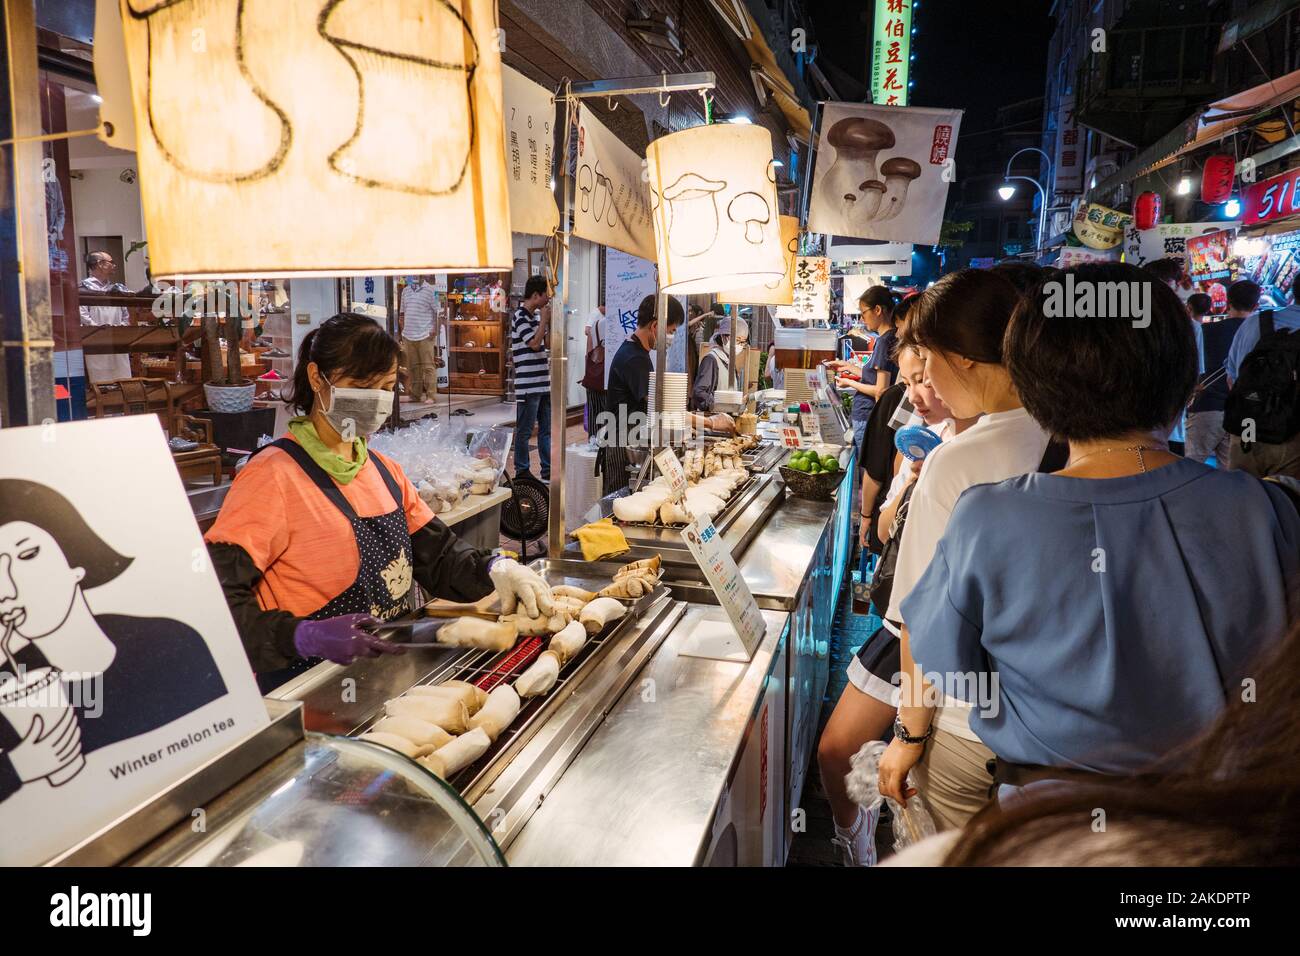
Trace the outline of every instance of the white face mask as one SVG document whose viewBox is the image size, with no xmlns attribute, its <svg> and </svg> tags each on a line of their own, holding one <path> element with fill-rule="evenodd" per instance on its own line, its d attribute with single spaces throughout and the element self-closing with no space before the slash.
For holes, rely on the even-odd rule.
<svg viewBox="0 0 1300 956">
<path fill-rule="evenodd" d="M 326 380 L 330 390 L 330 406 L 321 410 L 326 419 L 346 441 L 358 437 L 367 438 L 379 429 L 388 419 L 392 412 L 394 394 L 392 390 L 365 388 L 338 388 Z"/>
</svg>

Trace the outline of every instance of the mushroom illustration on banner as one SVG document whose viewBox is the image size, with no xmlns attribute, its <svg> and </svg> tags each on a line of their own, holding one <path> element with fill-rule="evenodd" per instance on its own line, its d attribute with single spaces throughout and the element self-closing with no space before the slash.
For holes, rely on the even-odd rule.
<svg viewBox="0 0 1300 956">
<path fill-rule="evenodd" d="M 578 169 L 577 184 L 580 195 L 580 210 L 587 213 L 591 207 L 591 196 L 593 189 L 593 173 L 590 165 L 584 164 Z"/>
<path fill-rule="evenodd" d="M 896 140 L 893 130 L 883 122 L 863 117 L 850 117 L 838 121 L 832 125 L 827 136 L 828 143 L 834 148 L 835 159 L 828 172 L 824 185 L 828 195 L 838 197 L 845 206 L 849 218 L 871 220 L 879 206 L 879 196 L 869 211 L 859 211 L 857 207 L 864 199 L 864 191 L 872 184 L 879 184 L 882 192 L 885 185 L 877 179 L 877 156 L 881 150 L 893 148 Z"/>
<path fill-rule="evenodd" d="M 938 241 L 949 182 L 955 178 L 955 149 L 962 111 L 828 102 L 823 109 L 808 223 L 809 231 L 873 240 L 932 244 Z"/>
</svg>

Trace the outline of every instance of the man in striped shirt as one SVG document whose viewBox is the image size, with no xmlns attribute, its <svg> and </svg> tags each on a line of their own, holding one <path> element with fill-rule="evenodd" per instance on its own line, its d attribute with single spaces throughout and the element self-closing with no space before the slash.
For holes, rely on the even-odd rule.
<svg viewBox="0 0 1300 956">
<path fill-rule="evenodd" d="M 436 324 L 439 302 L 430 276 L 421 276 L 413 278 L 400 297 L 399 329 L 408 375 L 408 392 L 413 401 L 433 400 L 436 396 L 437 373 Z"/>
<path fill-rule="evenodd" d="M 538 430 L 538 445 L 542 481 L 550 481 L 550 449 L 551 427 L 549 358 L 547 343 L 549 318 L 538 314 L 551 300 L 546 278 L 532 275 L 526 282 L 523 297 L 511 320 L 511 338 L 516 404 L 516 430 L 514 446 L 515 476 L 529 472 L 529 444 L 535 424 Z"/>
</svg>

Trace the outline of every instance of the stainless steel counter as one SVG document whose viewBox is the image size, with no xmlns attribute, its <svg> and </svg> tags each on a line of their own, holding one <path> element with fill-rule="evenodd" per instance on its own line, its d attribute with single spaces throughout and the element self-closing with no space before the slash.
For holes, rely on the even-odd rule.
<svg viewBox="0 0 1300 956">
<path fill-rule="evenodd" d="M 681 656 L 682 644 L 703 615 L 720 612 L 716 607 L 690 606 L 627 693 L 623 695 L 506 852 L 511 865 L 693 865 L 701 863 L 760 862 L 784 828 L 784 814 L 780 812 L 780 763 L 743 759 L 754 727 L 780 729 L 783 692 L 780 663 L 789 614 L 766 611 L 767 633 L 752 661 L 741 663 Z M 728 793 L 740 777 L 745 796 L 767 803 L 754 817 L 762 826 L 729 829 Z M 722 857 L 710 858 L 710 848 L 721 846 Z M 763 741 L 754 739 L 756 756 Z"/>
</svg>

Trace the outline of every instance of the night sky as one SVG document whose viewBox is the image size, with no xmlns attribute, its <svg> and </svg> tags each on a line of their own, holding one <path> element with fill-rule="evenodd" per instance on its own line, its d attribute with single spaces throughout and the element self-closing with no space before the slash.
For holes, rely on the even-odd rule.
<svg viewBox="0 0 1300 956">
<path fill-rule="evenodd" d="M 1049 0 L 920 0 L 913 17 L 917 31 L 911 105 L 964 108 L 963 131 L 991 127 L 996 107 L 1044 94 L 1047 48 L 1052 31 Z M 806 0 L 806 7 L 813 18 L 820 54 L 854 77 L 865 78 L 868 35 L 874 0 Z"/>
</svg>

